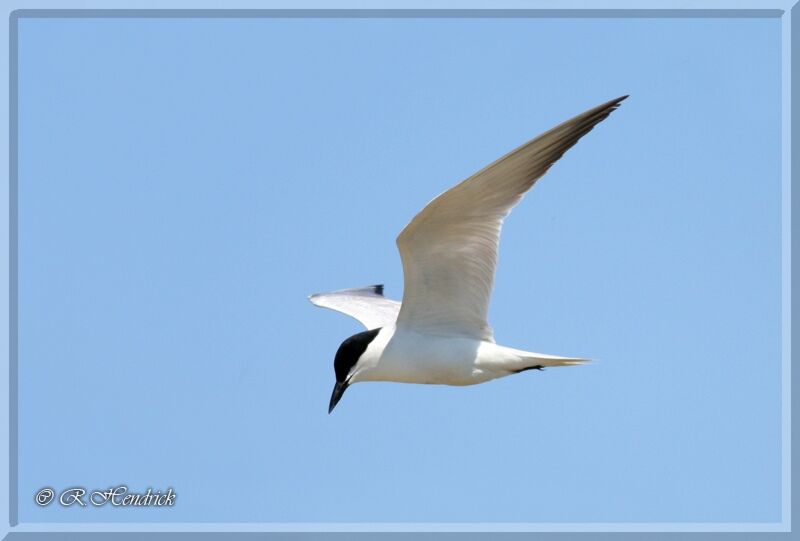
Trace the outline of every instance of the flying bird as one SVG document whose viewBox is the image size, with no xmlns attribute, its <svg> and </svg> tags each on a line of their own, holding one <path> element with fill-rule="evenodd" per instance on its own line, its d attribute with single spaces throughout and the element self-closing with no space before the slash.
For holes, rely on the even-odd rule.
<svg viewBox="0 0 800 541">
<path fill-rule="evenodd" d="M 357 382 L 375 381 L 466 386 L 533 369 L 583 364 L 586 359 L 549 355 L 525 351 L 496 344 L 487 317 L 496 266 L 500 233 L 504 219 L 532 186 L 568 149 L 619 106 L 626 95 L 593 108 L 557 126 L 514 150 L 432 200 L 404 229 L 397 238 L 404 274 L 403 303 L 383 297 L 383 285 L 378 285 L 312 295 L 308 298 L 313 304 L 341 312 L 358 320 L 368 329 L 344 340 L 335 355 L 334 366 L 336 381 L 329 404 L 330 414 L 348 387 Z"/>
</svg>

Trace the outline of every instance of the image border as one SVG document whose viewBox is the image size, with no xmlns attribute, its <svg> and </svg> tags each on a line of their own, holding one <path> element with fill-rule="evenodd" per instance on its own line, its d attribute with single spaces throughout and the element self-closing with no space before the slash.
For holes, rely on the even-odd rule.
<svg viewBox="0 0 800 541">
<path fill-rule="evenodd" d="M 792 158 L 800 155 L 800 143 L 792 140 L 792 127 L 798 124 L 800 112 L 792 110 L 793 97 L 800 87 L 800 55 L 792 56 L 793 43 L 800 43 L 800 9 L 793 2 L 706 2 L 695 8 L 671 8 L 668 1 L 643 9 L 634 2 L 579 2 L 563 2 L 557 10 L 547 1 L 524 1 L 483 9 L 480 2 L 460 2 L 452 7 L 442 7 L 439 2 L 434 9 L 406 8 L 395 2 L 376 2 L 337 6 L 319 2 L 289 9 L 275 2 L 261 2 L 254 6 L 242 1 L 235 7 L 198 9 L 198 4 L 214 4 L 200 1 L 172 2 L 169 9 L 125 9 L 126 2 L 109 0 L 94 6 L 82 5 L 80 9 L 53 8 L 50 2 L 9 2 L 1 9 L 8 18 L 8 40 L 1 40 L 8 48 L 8 54 L 0 55 L 7 63 L 4 72 L 9 81 L 1 91 L 7 91 L 9 108 L 6 112 L 8 154 L 1 159 L 8 159 L 5 189 L 0 189 L 0 206 L 8 211 L 8 219 L 0 227 L 8 227 L 7 235 L 0 233 L 8 264 L 0 267 L 0 280 L 7 280 L 8 287 L 0 299 L 7 307 L 0 343 L 5 340 L 7 345 L 0 359 L 7 369 L 0 371 L 0 386 L 8 390 L 8 402 L 0 401 L 0 427 L 9 443 L 0 450 L 0 457 L 8 466 L 0 475 L 0 507 L 8 510 L 8 520 L 3 522 L 2 539 L 58 537 L 60 533 L 71 533 L 70 539 L 81 533 L 112 539 L 133 532 L 174 536 L 191 532 L 235 533 L 244 534 L 260 532 L 321 534 L 329 532 L 402 532 L 547 533 L 546 537 L 593 533 L 606 537 L 611 533 L 675 532 L 694 533 L 747 532 L 777 535 L 790 533 L 792 520 L 791 482 L 792 434 L 791 368 L 792 338 L 797 331 L 791 317 L 794 300 L 791 287 L 793 242 L 791 214 L 797 203 L 792 191 Z M 23 18 L 90 18 L 267 18 L 515 18 L 779 18 L 781 22 L 781 184 L 781 404 L 781 521 L 772 523 L 383 523 L 116 523 L 20 523 L 18 517 L 18 462 L 17 251 L 17 72 L 18 21 Z M 661 537 L 650 533 L 648 539 Z"/>
</svg>

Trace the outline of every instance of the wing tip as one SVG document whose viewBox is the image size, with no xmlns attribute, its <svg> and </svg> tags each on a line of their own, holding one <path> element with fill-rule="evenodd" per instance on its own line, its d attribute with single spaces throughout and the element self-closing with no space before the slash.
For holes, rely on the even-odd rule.
<svg viewBox="0 0 800 541">
<path fill-rule="evenodd" d="M 610 101 L 607 105 L 609 110 L 609 114 L 612 112 L 617 110 L 620 106 L 622 102 L 629 98 L 630 94 L 626 94 L 615 99 Z"/>
<path fill-rule="evenodd" d="M 598 123 L 605 119 L 609 114 L 617 109 L 630 95 L 626 94 L 606 102 L 588 111 L 580 116 L 590 116 L 588 117 L 600 116 L 594 124 Z"/>
<path fill-rule="evenodd" d="M 351 290 L 338 290 L 327 294 L 325 293 L 314 293 L 307 296 L 307 299 L 314 304 L 316 304 L 315 300 L 320 297 L 326 295 L 338 293 L 343 293 L 353 291 L 361 291 L 368 290 L 377 295 L 383 297 L 384 295 L 384 284 L 373 284 L 375 285 L 366 286 L 362 288 L 358 288 Z"/>
<path fill-rule="evenodd" d="M 611 106 L 615 106 L 619 105 L 622 101 L 626 100 L 630 95 L 626 94 L 609 101 L 606 105 Z"/>
<path fill-rule="evenodd" d="M 605 119 L 609 114 L 619 108 L 622 102 L 626 100 L 631 95 L 627 94 L 611 100 L 583 114 L 593 117 L 596 115 L 601 117 L 594 123 L 598 123 Z"/>
</svg>

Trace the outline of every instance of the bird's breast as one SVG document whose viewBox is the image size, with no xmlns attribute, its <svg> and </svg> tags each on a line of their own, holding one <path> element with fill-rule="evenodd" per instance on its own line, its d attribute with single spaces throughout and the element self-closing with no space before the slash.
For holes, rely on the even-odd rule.
<svg viewBox="0 0 800 541">
<path fill-rule="evenodd" d="M 470 338 L 443 337 L 408 331 L 397 331 L 382 347 L 380 351 L 371 352 L 375 357 L 372 368 L 365 371 L 359 379 L 364 380 L 430 384 L 469 385 L 486 381 L 475 364 L 483 341 Z"/>
</svg>

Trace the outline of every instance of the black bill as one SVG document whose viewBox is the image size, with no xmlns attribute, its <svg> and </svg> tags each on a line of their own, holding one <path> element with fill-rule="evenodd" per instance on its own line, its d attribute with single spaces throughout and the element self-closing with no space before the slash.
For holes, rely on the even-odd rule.
<svg viewBox="0 0 800 541">
<path fill-rule="evenodd" d="M 349 385 L 347 382 L 337 382 L 333 390 L 330 401 L 328 414 L 330 414 L 336 406 L 340 400 L 345 391 Z"/>
</svg>

